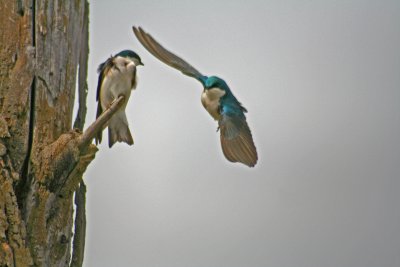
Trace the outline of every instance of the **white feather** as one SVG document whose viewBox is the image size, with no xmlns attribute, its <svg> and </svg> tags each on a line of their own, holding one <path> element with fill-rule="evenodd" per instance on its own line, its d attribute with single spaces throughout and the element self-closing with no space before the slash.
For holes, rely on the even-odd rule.
<svg viewBox="0 0 400 267">
<path fill-rule="evenodd" d="M 114 100 L 120 95 L 124 95 L 126 99 L 125 104 L 120 110 L 124 110 L 131 93 L 131 90 L 135 88 L 136 83 L 132 85 L 132 76 L 135 69 L 135 65 L 133 61 L 129 59 L 122 57 L 115 57 L 114 62 L 115 66 L 108 72 L 104 78 L 102 83 L 102 87 L 100 93 L 100 97 L 101 103 L 103 110 L 107 109 Z"/>
<path fill-rule="evenodd" d="M 225 95 L 225 91 L 219 88 L 211 88 L 207 90 L 204 90 L 201 96 L 201 101 L 204 107 L 215 120 L 219 120 L 220 116 L 219 111 L 219 102 L 221 97 Z"/>
</svg>

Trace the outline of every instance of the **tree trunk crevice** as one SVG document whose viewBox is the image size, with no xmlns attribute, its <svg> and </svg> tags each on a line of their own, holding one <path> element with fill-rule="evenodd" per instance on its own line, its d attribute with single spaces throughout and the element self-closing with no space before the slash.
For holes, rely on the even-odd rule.
<svg viewBox="0 0 400 267">
<path fill-rule="evenodd" d="M 33 0 L 5 0 L 0 2 L 0 112 L 0 266 L 70 266 L 82 266 L 85 229 L 85 188 L 82 177 L 87 167 L 94 158 L 97 150 L 87 132 L 82 133 L 86 115 L 88 43 L 88 23 L 89 5 L 86 0 L 68 1 Z M 78 131 L 72 128 L 76 84 L 78 84 L 79 109 L 74 124 Z M 74 204 L 74 196 L 77 207 L 75 232 L 77 236 L 73 246 Z M 102 123 L 97 122 L 97 129 L 103 127 Z"/>
</svg>

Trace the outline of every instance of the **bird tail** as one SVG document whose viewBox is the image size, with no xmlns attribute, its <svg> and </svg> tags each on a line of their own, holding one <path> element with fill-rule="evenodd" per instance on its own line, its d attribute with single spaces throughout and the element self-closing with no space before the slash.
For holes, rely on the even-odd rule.
<svg viewBox="0 0 400 267">
<path fill-rule="evenodd" d="M 110 120 L 110 124 L 108 125 L 109 145 L 110 149 L 116 142 L 124 142 L 128 144 L 128 145 L 132 145 L 134 142 L 133 138 L 129 129 L 128 124 L 126 121 L 121 118 L 118 118 L 118 116 L 116 116 Z"/>
</svg>

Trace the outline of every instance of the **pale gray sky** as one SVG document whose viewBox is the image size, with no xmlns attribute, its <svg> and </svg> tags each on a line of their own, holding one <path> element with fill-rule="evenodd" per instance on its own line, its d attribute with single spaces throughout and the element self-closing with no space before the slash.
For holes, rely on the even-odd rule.
<svg viewBox="0 0 400 267">
<path fill-rule="evenodd" d="M 400 1 L 210 1 L 139 1 L 92 1 L 90 11 L 89 113 L 88 123 L 94 120 L 96 106 L 97 66 L 109 56 L 123 49 L 132 49 L 141 56 L 145 66 L 138 70 L 139 83 L 128 104 L 127 114 L 136 145 L 117 144 L 111 150 L 104 141 L 85 176 L 88 186 L 88 230 L 85 267 L 133 266 L 138 267 L 358 267 L 400 267 L 400 26 Z M 249 111 L 248 120 L 261 159 L 255 168 L 229 162 L 222 156 L 216 124 L 200 104 L 201 86 L 198 82 L 161 63 L 147 52 L 133 36 L 131 25 L 142 26 L 169 49 L 181 56 L 206 75 L 218 75 L 226 80 L 236 96 Z"/>
</svg>

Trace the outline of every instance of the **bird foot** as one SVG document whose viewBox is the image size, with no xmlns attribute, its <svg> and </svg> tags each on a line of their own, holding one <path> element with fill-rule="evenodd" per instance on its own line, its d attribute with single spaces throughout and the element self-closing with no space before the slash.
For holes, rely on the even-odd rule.
<svg viewBox="0 0 400 267">
<path fill-rule="evenodd" d="M 110 108 L 121 96 L 125 98 L 125 95 L 121 94 L 119 96 L 118 94 L 118 98 L 117 96 L 109 105 L 108 108 Z"/>
</svg>

